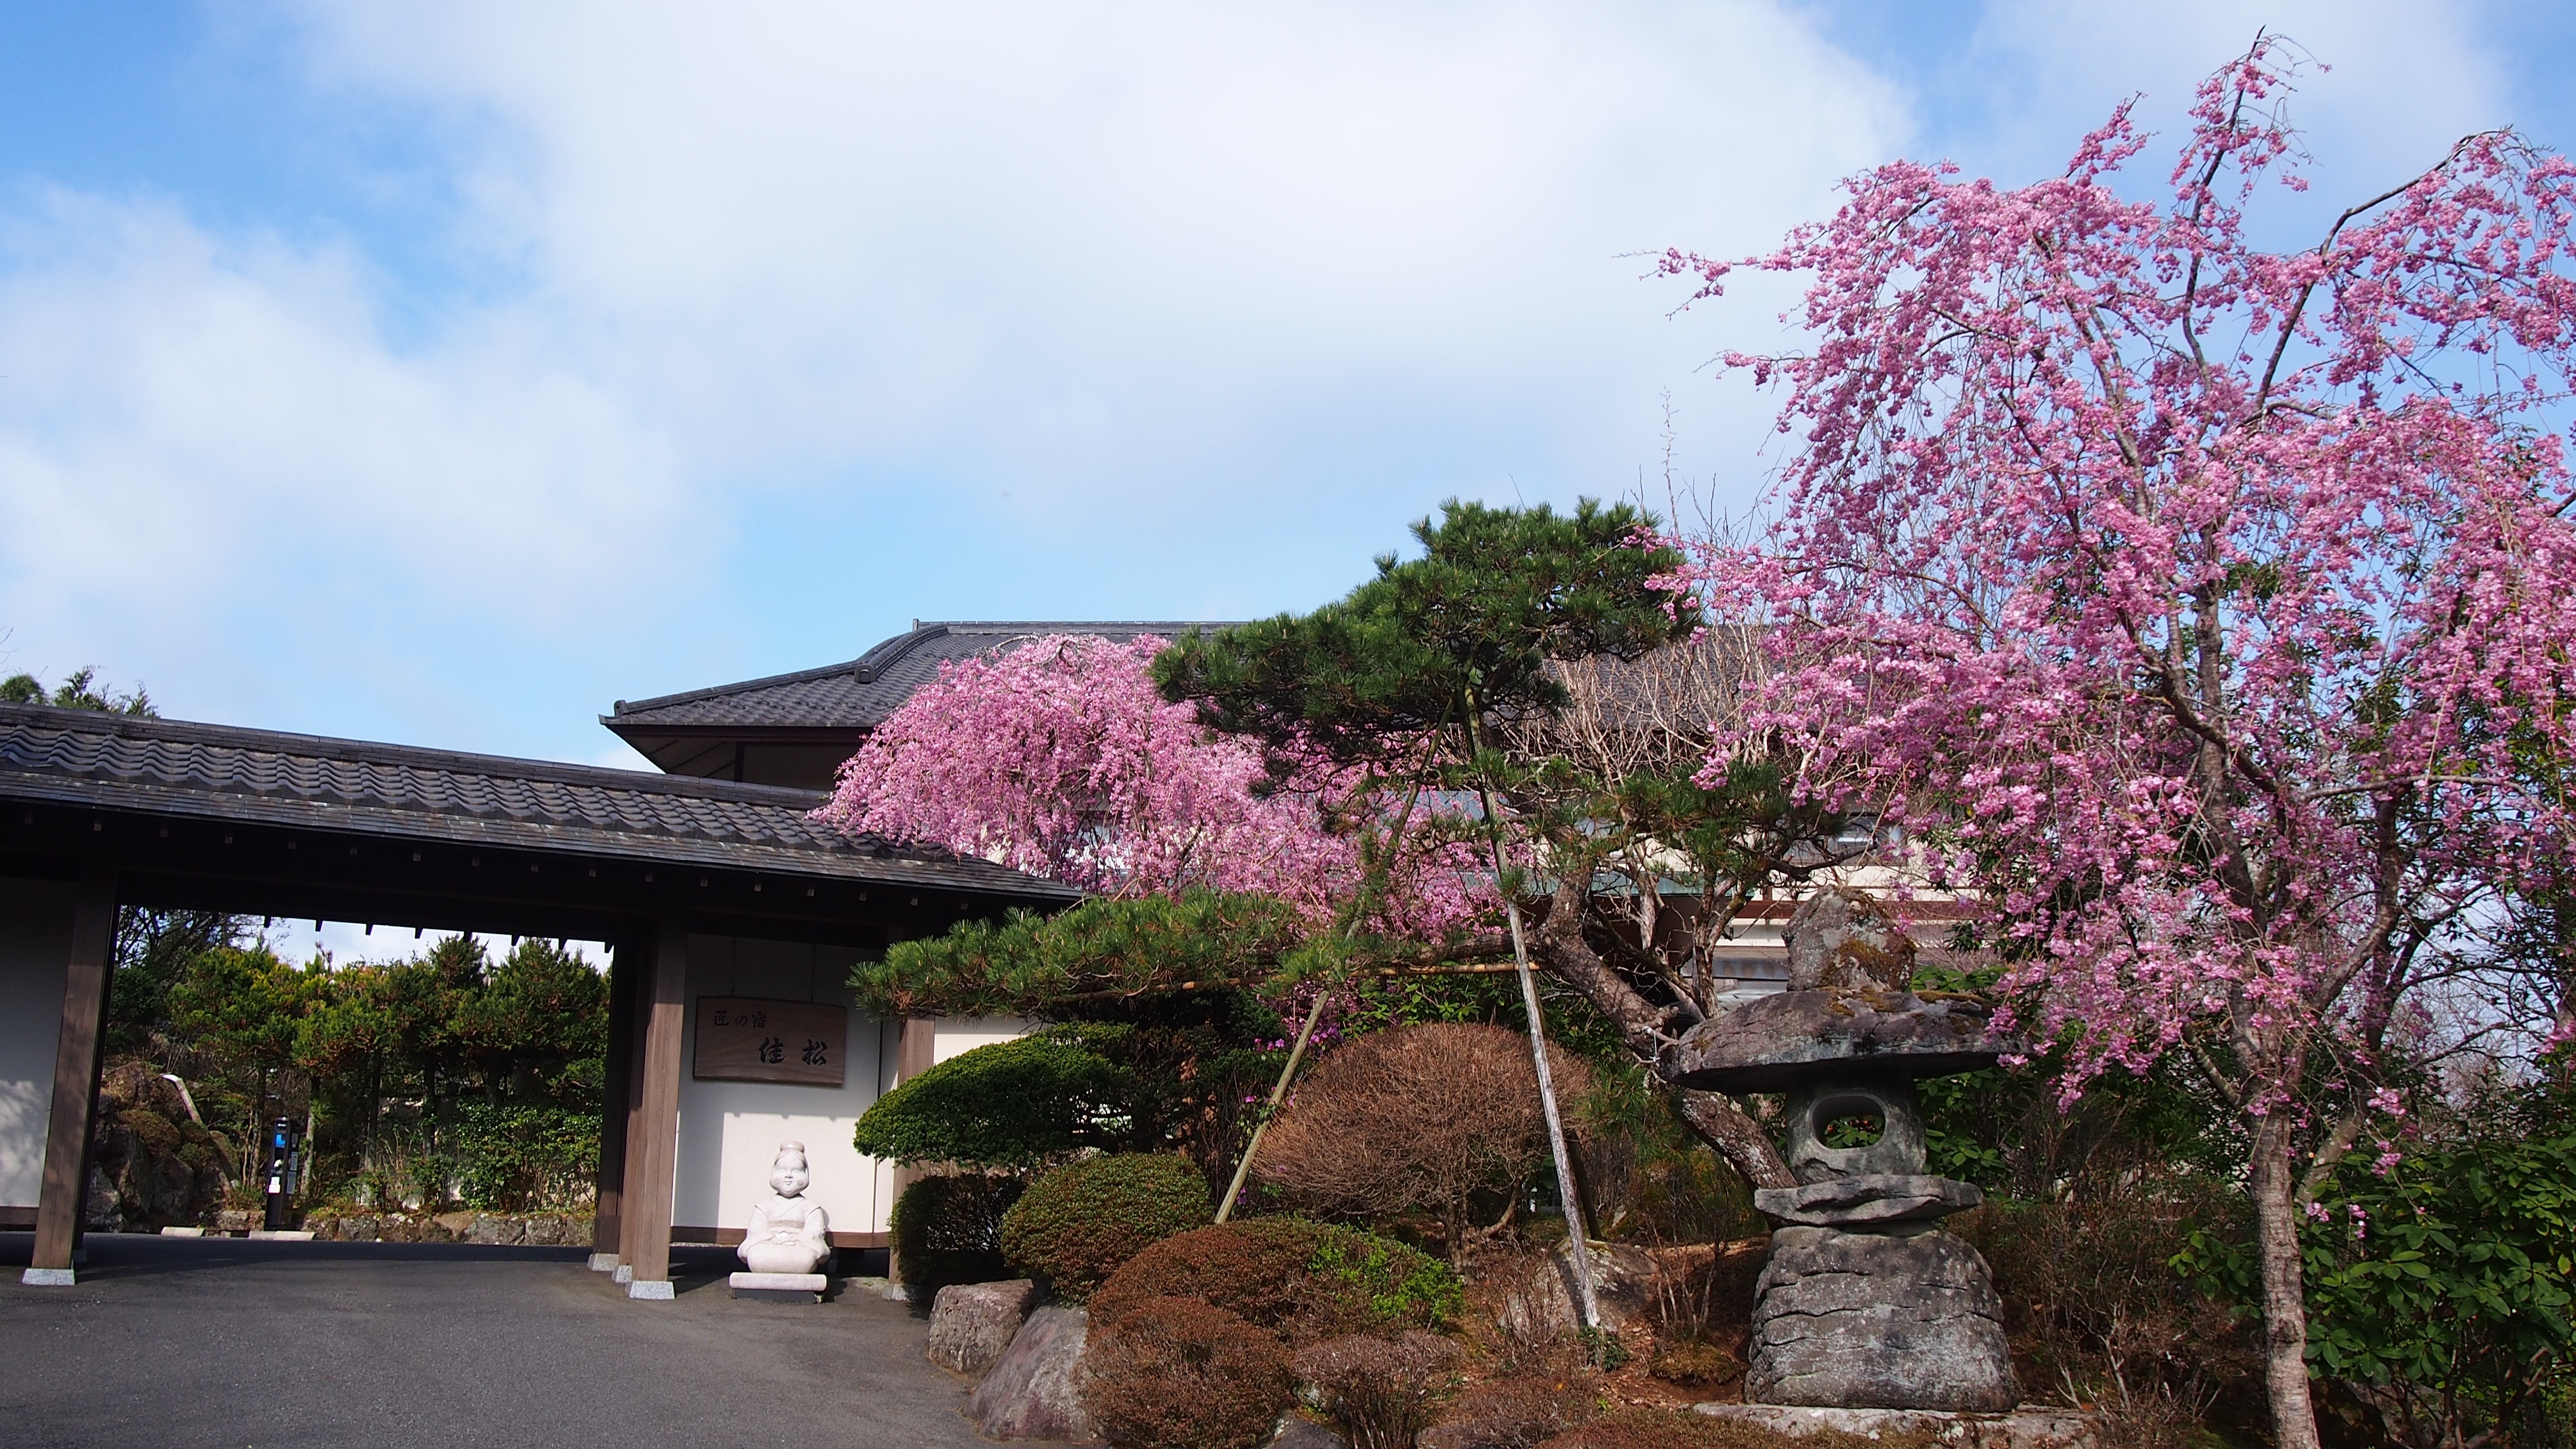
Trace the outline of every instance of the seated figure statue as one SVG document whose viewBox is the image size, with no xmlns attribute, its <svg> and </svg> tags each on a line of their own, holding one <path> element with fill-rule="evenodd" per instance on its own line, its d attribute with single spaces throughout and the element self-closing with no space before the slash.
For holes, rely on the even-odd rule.
<svg viewBox="0 0 2576 1449">
<path fill-rule="evenodd" d="M 748 1270 L 755 1273 L 812 1274 L 819 1272 L 831 1253 L 827 1214 L 822 1207 L 802 1195 L 812 1180 L 802 1142 L 785 1142 L 780 1144 L 769 1179 L 773 1194 L 755 1202 L 738 1256 Z"/>
</svg>

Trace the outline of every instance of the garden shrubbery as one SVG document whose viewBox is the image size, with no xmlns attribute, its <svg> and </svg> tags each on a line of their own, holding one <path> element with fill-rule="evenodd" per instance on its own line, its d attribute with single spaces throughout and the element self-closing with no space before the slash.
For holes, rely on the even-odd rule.
<svg viewBox="0 0 2576 1449">
<path fill-rule="evenodd" d="M 945 1285 L 1001 1280 L 1008 1270 L 1000 1242 L 1002 1220 L 1025 1188 L 1017 1177 L 959 1174 L 924 1176 L 910 1183 L 898 1198 L 890 1218 L 890 1241 L 897 1276 L 915 1305 L 927 1305 Z"/>
<path fill-rule="evenodd" d="M 1313 1216 L 1373 1223 L 1421 1213 L 1434 1219 L 1453 1263 L 1479 1234 L 1476 1218 L 1508 1217 L 1527 1182 L 1551 1157 L 1528 1036 L 1496 1025 L 1440 1022 L 1393 1027 L 1361 1038 L 1329 1054 L 1307 1077 L 1266 1137 L 1257 1175 L 1286 1205 Z M 1549 1064 L 1559 1092 L 1567 1101 L 1582 1101 L 1593 1088 L 1590 1066 L 1552 1045 Z"/>
<path fill-rule="evenodd" d="M 1044 1279 L 1060 1298 L 1082 1303 L 1113 1273 L 1150 1244 L 1207 1223 L 1211 1215 L 1205 1179 L 1195 1163 L 1170 1154 L 1116 1154 L 1074 1162 L 1041 1176 L 1003 1216 L 998 1247 L 1011 1266 Z"/>
<path fill-rule="evenodd" d="M 1099 1434 L 1118 1449 L 1247 1449 L 1261 1442 L 1293 1397 L 1286 1350 L 1278 1333 L 1225 1308 L 1192 1297 L 1160 1296 L 1131 1299 L 1117 1319 L 1096 1329 L 1085 1354 L 1083 1400 Z"/>
<path fill-rule="evenodd" d="M 1212 1303 L 1264 1327 L 1283 1331 L 1298 1345 L 1355 1332 L 1446 1327 L 1463 1304 L 1457 1279 L 1445 1265 L 1409 1247 L 1360 1230 L 1291 1218 L 1264 1218 L 1199 1228 L 1148 1246 L 1108 1279 L 1091 1301 L 1094 1322 L 1113 1323 L 1135 1305 L 1152 1298 L 1189 1297 Z"/>
<path fill-rule="evenodd" d="M 1314 1388 L 1324 1409 L 1340 1424 L 1353 1449 L 1413 1449 L 1417 1435 L 1427 1426 L 1433 1400 L 1450 1386 L 1460 1357 L 1459 1346 L 1444 1337 L 1408 1329 L 1390 1338 L 1358 1333 L 1317 1343 L 1299 1352 L 1291 1364 L 1299 1381 Z"/>
</svg>

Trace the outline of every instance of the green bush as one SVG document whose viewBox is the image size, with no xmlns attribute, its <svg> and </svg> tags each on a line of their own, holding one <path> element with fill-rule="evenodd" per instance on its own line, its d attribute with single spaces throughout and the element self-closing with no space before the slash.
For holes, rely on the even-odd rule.
<svg viewBox="0 0 2576 1449">
<path fill-rule="evenodd" d="M 895 1273 L 915 1305 L 928 1305 L 944 1285 L 999 1280 L 1009 1273 L 999 1244 L 1002 1219 L 1025 1187 L 1017 1178 L 965 1174 L 925 1176 L 909 1184 L 898 1198 L 889 1221 Z"/>
<path fill-rule="evenodd" d="M 451 1137 L 462 1199 L 472 1207 L 513 1212 L 584 1208 L 590 1200 L 598 1166 L 600 1120 L 597 1113 L 534 1105 L 499 1105 L 470 1101 L 459 1112 Z"/>
<path fill-rule="evenodd" d="M 973 1049 L 936 1065 L 881 1096 L 861 1117 L 853 1134 L 857 1150 L 871 1157 L 903 1164 L 934 1162 L 1021 1169 L 1033 1167 L 1087 1145 L 1092 1124 L 1119 1093 L 1124 1075 L 1105 1058 L 1059 1033 L 1043 1033 Z"/>
<path fill-rule="evenodd" d="M 1211 1215 L 1205 1180 L 1196 1165 L 1179 1156 L 1160 1154 L 1124 1154 L 1097 1157 L 1067 1165 L 1041 1177 L 1003 1217 L 1000 1248 L 1013 1267 L 1046 1279 L 1061 1298 L 1079 1304 L 1138 1252 L 1153 1243 L 1207 1223 Z"/>
<path fill-rule="evenodd" d="M 2570 1286 L 2576 1260 L 2576 1133 L 2560 1128 L 2523 1135 L 2501 1129 L 2416 1148 L 2383 1172 L 2367 1151 L 2341 1161 L 2301 1227 L 2311 1370 L 2341 1381 L 2381 1418 L 2391 1442 L 2420 1445 L 2470 1444 L 2491 1436 L 2513 1443 L 2516 1429 L 2576 1381 L 2576 1294 Z M 2249 1319 L 2259 1301 L 2255 1259 L 2243 1236 L 2197 1231 L 2182 1261 L 2206 1286 L 2238 1303 Z"/>
<path fill-rule="evenodd" d="M 1406 1246 L 1360 1230 L 1282 1216 L 1227 1223 L 1182 1233 L 1144 1248 L 1092 1296 L 1093 1320 L 1112 1323 L 1133 1305 L 1155 1297 L 1187 1297 L 1209 1302 L 1256 1324 L 1285 1332 L 1298 1345 L 1351 1333 L 1407 1328 L 1439 1329 L 1455 1319 L 1463 1303 L 1459 1282 L 1444 1263 Z"/>
</svg>

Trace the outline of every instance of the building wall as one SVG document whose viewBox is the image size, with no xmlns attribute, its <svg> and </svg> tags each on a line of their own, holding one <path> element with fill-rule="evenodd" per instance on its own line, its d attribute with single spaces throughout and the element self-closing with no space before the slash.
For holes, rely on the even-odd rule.
<svg viewBox="0 0 2576 1449">
<path fill-rule="evenodd" d="M 768 1192 L 767 1179 L 779 1142 L 804 1142 L 814 1179 L 808 1193 L 825 1208 L 835 1233 L 884 1233 L 896 1190 L 893 1167 L 856 1152 L 852 1136 L 858 1119 L 893 1082 L 900 1027 L 850 1009 L 844 1083 L 839 1089 L 799 1085 L 697 1080 L 693 1073 L 698 997 L 723 996 L 822 1002 L 852 1008 L 847 976 L 861 954 L 854 950 L 742 938 L 691 936 L 672 1220 L 677 1227 L 746 1228 L 752 1203 Z M 1027 1029 L 1018 1019 L 944 1020 L 936 1024 L 934 1059 L 943 1061 L 974 1047 L 1017 1037 Z"/>
<path fill-rule="evenodd" d="M 0 1207 L 33 1209 L 37 1204 L 73 923 L 74 889 L 69 883 L 0 879 Z"/>
<path fill-rule="evenodd" d="M 1029 1023 L 1022 1018 L 989 1018 L 941 1019 L 935 1023 L 933 1062 L 943 1062 L 974 1048 L 1019 1038 L 1029 1030 Z"/>
<path fill-rule="evenodd" d="M 843 1087 L 696 1080 L 692 1072 L 698 997 L 733 996 L 852 1005 L 846 978 L 860 953 L 849 949 L 728 937 L 692 936 L 689 943 L 688 1007 L 682 1054 L 673 1216 L 675 1226 L 745 1228 L 752 1202 L 769 1191 L 767 1179 L 779 1143 L 790 1140 L 804 1142 L 814 1179 L 808 1194 L 825 1208 L 835 1232 L 881 1232 L 891 1201 L 888 1171 L 853 1147 L 855 1121 L 887 1086 L 893 1060 L 895 1029 L 853 1009 L 849 1019 Z"/>
</svg>

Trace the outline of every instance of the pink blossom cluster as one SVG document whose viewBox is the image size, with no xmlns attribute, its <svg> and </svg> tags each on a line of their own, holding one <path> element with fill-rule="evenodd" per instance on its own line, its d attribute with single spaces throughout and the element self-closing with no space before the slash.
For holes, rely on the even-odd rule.
<svg viewBox="0 0 2576 1449">
<path fill-rule="evenodd" d="M 2265 251 L 2248 230 L 2258 188 L 2304 190 L 2295 138 L 2278 115 L 2290 74 L 2267 44 L 2208 81 L 2161 195 L 2131 199 L 2123 171 L 2150 145 L 2124 108 L 2084 142 L 2062 176 L 2014 189 L 1902 162 L 1854 178 L 1839 214 L 1744 264 L 1671 253 L 1663 265 L 1714 298 L 1736 266 L 1812 276 L 1801 315 L 1812 351 L 1727 361 L 1788 392 L 1779 428 L 1793 440 L 1766 538 L 1696 541 L 1682 576 L 1717 616 L 1765 622 L 1778 661 L 1756 715 L 1712 756 L 1709 771 L 1787 738 L 1809 773 L 1937 843 L 1940 882 L 1974 893 L 2009 970 L 2003 987 L 2079 1040 L 2075 1085 L 2110 1061 L 2140 1067 L 2209 1025 L 2248 1073 L 2252 1111 L 2288 1088 L 2317 1029 L 2363 1036 L 2388 1021 L 2423 950 L 2570 853 L 2570 813 L 2555 781 L 2568 752 L 2576 634 L 2576 544 L 2562 418 L 2576 355 L 2576 285 L 2568 268 L 2576 168 L 2505 133 L 2471 136 L 2411 183 L 2354 208 L 2300 250 Z"/>
<path fill-rule="evenodd" d="M 1164 702 L 1148 669 L 1166 641 L 1146 636 L 1122 643 L 1091 636 L 1050 636 L 1001 653 L 951 663 L 886 720 L 840 771 L 834 797 L 818 816 L 846 832 L 940 846 L 1110 896 L 1171 895 L 1190 888 L 1271 894 L 1294 903 L 1320 922 L 1353 897 L 1363 872 L 1360 839 L 1348 821 L 1374 807 L 1363 778 L 1314 768 L 1284 782 L 1269 781 L 1257 746 L 1204 728 L 1191 705 Z M 1415 850 L 1398 862 L 1397 883 L 1370 923 L 1384 933 L 1435 938 L 1467 922 L 1476 910 L 1450 851 Z"/>
</svg>

